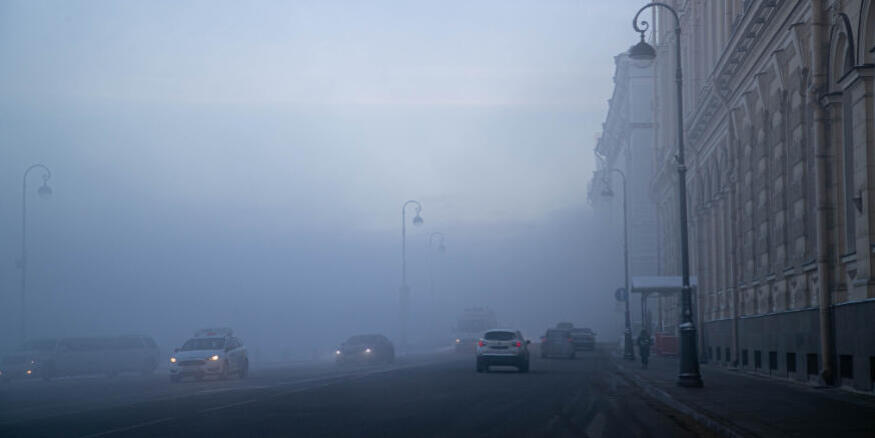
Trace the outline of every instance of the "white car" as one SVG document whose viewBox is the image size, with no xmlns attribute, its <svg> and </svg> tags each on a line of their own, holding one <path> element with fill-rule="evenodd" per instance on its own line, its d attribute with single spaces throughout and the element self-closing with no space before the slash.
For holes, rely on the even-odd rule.
<svg viewBox="0 0 875 438">
<path fill-rule="evenodd" d="M 477 372 L 488 372 L 491 365 L 515 366 L 520 372 L 525 373 L 529 371 L 529 355 L 528 346 L 530 341 L 524 339 L 520 331 L 509 329 L 496 329 L 485 332 L 478 342 L 476 349 L 476 366 Z"/>
<path fill-rule="evenodd" d="M 197 331 L 194 337 L 185 342 L 182 347 L 175 350 L 171 356 L 169 369 L 171 382 L 178 382 L 184 377 L 191 377 L 200 380 L 207 376 L 215 376 L 224 379 L 236 374 L 241 378 L 247 377 L 249 365 L 247 351 L 241 340 L 235 337 L 230 329 L 205 329 Z"/>
</svg>

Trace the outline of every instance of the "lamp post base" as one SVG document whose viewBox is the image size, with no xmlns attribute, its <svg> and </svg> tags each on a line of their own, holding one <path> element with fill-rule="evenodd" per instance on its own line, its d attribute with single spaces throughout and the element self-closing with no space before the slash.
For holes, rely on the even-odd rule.
<svg viewBox="0 0 875 438">
<path fill-rule="evenodd" d="M 703 382 L 699 374 L 680 374 L 677 381 L 677 385 L 682 387 L 699 388 L 703 388 Z"/>
<path fill-rule="evenodd" d="M 627 329 L 624 333 L 624 354 L 623 359 L 634 361 L 635 359 L 634 348 L 631 334 L 631 330 Z"/>
<path fill-rule="evenodd" d="M 698 356 L 697 358 L 696 329 L 691 322 L 686 322 L 681 324 L 680 331 L 680 366 L 677 384 L 678 386 L 694 388 L 699 388 L 703 387 L 703 383 L 699 369 Z"/>
</svg>

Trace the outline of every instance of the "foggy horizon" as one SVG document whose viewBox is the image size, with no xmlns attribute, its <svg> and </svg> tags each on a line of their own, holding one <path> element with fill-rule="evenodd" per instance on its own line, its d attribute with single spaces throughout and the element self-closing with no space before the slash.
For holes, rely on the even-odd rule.
<svg viewBox="0 0 875 438">
<path fill-rule="evenodd" d="M 126 332 L 153 334 L 166 350 L 202 326 L 228 325 L 247 341 L 280 337 L 283 330 L 319 333 L 308 343 L 328 349 L 352 332 L 383 332 L 395 338 L 400 274 L 400 206 L 409 198 L 423 202 L 424 227 L 408 227 L 408 273 L 414 315 L 434 313 L 440 326 L 418 329 L 446 336 L 464 307 L 490 306 L 503 323 L 526 325 L 532 338 L 557 317 L 555 308 L 576 309 L 561 316 L 609 333 L 618 327 L 614 317 L 590 322 L 580 315 L 602 316 L 599 306 L 613 305 L 614 282 L 584 280 L 597 263 L 586 258 L 587 184 L 594 166 L 591 149 L 604 117 L 616 56 L 633 42 L 626 15 L 598 2 L 561 2 L 537 8 L 504 2 L 457 5 L 458 9 L 390 2 L 379 5 L 301 3 L 262 5 L 257 9 L 233 3 L 190 3 L 167 14 L 172 3 L 76 3 L 47 5 L 7 2 L 0 13 L 0 48 L 18 68 L 0 72 L 3 160 L 0 164 L 0 217 L 2 306 L 0 344 L 10 347 L 17 342 L 20 215 L 20 179 L 24 168 L 39 161 L 52 169 L 53 198 L 45 201 L 28 193 L 29 334 L 33 336 Z M 578 26 L 593 20 L 590 9 L 617 15 L 622 43 L 607 47 L 587 45 Z M 447 234 L 447 252 L 433 258 L 439 300 L 435 308 L 425 307 L 429 290 L 425 236 L 435 230 Z M 39 187 L 39 176 L 31 174 L 29 188 Z M 319 332 L 333 319 L 347 322 Z"/>
</svg>

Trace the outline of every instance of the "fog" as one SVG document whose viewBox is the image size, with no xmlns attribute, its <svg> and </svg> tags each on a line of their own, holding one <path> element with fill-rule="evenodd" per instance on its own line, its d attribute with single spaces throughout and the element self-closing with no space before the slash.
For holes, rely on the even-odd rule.
<svg viewBox="0 0 875 438">
<path fill-rule="evenodd" d="M 378 332 L 397 342 L 401 267 L 401 205 L 410 198 L 422 202 L 422 227 L 408 226 L 408 282 L 411 288 L 411 343 L 449 343 L 457 315 L 468 306 L 490 306 L 502 326 L 517 327 L 533 338 L 560 320 L 594 328 L 603 340 L 616 340 L 621 322 L 612 291 L 622 283 L 621 236 L 601 236 L 593 227 L 585 189 L 594 167 L 592 151 L 612 91 L 613 57 L 635 42 L 630 13 L 640 1 L 579 1 L 383 2 L 1 2 L 0 11 L 0 183 L 0 350 L 18 344 L 22 174 L 33 162 L 51 168 L 51 199 L 37 197 L 41 171 L 31 172 L 26 193 L 28 238 L 28 337 L 139 333 L 152 335 L 166 352 L 204 326 L 229 326 L 265 360 L 321 354 L 352 334 Z M 429 250 L 426 237 L 435 230 L 446 234 L 446 253 Z M 434 297 L 430 292 L 429 259 L 434 277 Z"/>
</svg>

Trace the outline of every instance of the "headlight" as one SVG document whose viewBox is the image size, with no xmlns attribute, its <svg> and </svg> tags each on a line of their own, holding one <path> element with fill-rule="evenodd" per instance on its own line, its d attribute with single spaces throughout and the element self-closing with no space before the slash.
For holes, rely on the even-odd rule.
<svg viewBox="0 0 875 438">
<path fill-rule="evenodd" d="M 176 363 L 177 361 L 178 360 L 174 357 L 171 357 L 170 360 L 171 363 Z"/>
<path fill-rule="evenodd" d="M 461 339 L 457 338 L 455 341 L 456 343 L 460 343 L 461 341 Z"/>
<path fill-rule="evenodd" d="M 365 353 L 371 353 L 372 351 L 372 349 L 370 348 L 366 348 L 365 351 Z"/>
<path fill-rule="evenodd" d="M 339 350 L 336 350 L 336 355 L 340 355 L 342 353 L 341 350 L 337 349 Z"/>
<path fill-rule="evenodd" d="M 210 357 L 209 360 L 214 361 L 220 360 L 219 359 L 219 355 L 214 355 Z"/>
<path fill-rule="evenodd" d="M 27 375 L 31 375 L 32 374 L 32 370 L 27 370 L 26 373 Z"/>
</svg>

